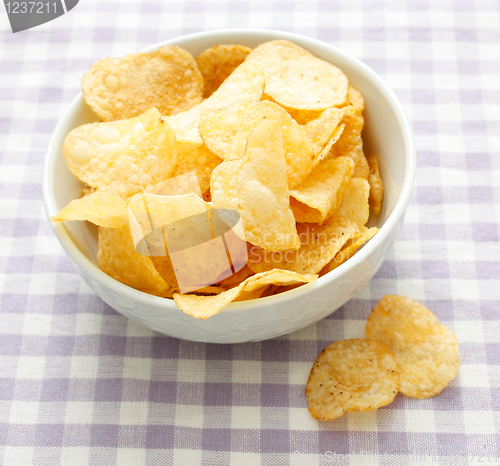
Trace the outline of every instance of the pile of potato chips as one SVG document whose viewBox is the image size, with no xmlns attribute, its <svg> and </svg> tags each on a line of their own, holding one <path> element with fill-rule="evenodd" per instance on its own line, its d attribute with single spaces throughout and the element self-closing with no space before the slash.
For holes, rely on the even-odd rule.
<svg viewBox="0 0 500 466">
<path fill-rule="evenodd" d="M 370 212 L 379 213 L 382 205 L 383 188 L 375 156 L 364 156 L 362 138 L 364 101 L 361 93 L 351 86 L 341 70 L 291 42 L 276 39 L 252 49 L 239 45 L 218 45 L 203 52 L 195 59 L 185 50 L 176 46 L 163 47 L 153 52 L 99 60 L 83 75 L 82 88 L 85 100 L 102 122 L 83 125 L 70 132 L 63 145 L 63 155 L 72 173 L 85 184 L 84 197 L 72 202 L 53 217 L 51 221 L 86 220 L 99 226 L 98 262 L 103 271 L 120 282 L 147 293 L 175 300 L 181 310 L 197 318 L 209 318 L 232 301 L 254 299 L 282 292 L 309 282 L 341 265 L 379 230 L 366 227 Z M 188 293 L 181 293 L 170 255 L 156 256 L 139 252 L 130 224 L 131 215 L 144 210 L 146 199 L 157 207 L 157 213 L 166 223 L 202 209 L 230 209 L 238 212 L 248 247 L 248 263 L 230 276 Z M 171 190 L 162 195 L 163 183 L 194 172 L 197 180 L 197 188 Z"/>
<path fill-rule="evenodd" d="M 379 302 L 369 317 L 365 329 L 367 339 L 354 339 L 335 342 L 325 348 L 313 365 L 306 387 L 306 395 L 311 415 L 318 420 L 332 420 L 349 411 L 357 412 L 373 410 L 391 403 L 399 391 L 408 397 L 421 399 L 431 397 L 440 393 L 457 374 L 460 362 L 457 338 L 451 330 L 440 323 L 436 316 L 419 302 L 402 296 L 386 295 Z"/>
</svg>

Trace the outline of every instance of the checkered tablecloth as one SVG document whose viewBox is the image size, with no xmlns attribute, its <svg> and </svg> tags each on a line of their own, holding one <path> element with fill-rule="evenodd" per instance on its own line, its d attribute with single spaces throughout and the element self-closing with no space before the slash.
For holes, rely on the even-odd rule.
<svg viewBox="0 0 500 466">
<path fill-rule="evenodd" d="M 500 464 L 500 2 L 483 0 L 271 1 L 198 0 L 182 1 L 82 0 L 70 13 L 35 29 L 12 34 L 5 12 L 0 6 L 0 463 L 6 466 L 41 465 L 203 465 L 369 464 L 373 465 L 438 464 L 460 465 L 483 461 Z M 126 55 L 163 40 L 197 31 L 230 27 L 262 27 L 296 32 L 334 44 L 364 61 L 382 76 L 399 97 L 413 125 L 418 153 L 418 172 L 413 196 L 399 240 L 376 276 L 349 303 L 328 318 L 294 334 L 258 343 L 230 345 L 199 344 L 165 337 L 129 321 L 102 302 L 77 275 L 52 232 L 41 201 L 41 170 L 51 133 L 66 106 L 78 92 L 82 73 L 101 57 Z M 386 293 L 402 294 L 424 302 L 459 337 L 462 362 L 457 378 L 438 397 L 418 401 L 398 395 L 394 403 L 376 411 L 346 415 L 330 423 L 316 423 L 307 411 L 304 387 L 312 363 L 324 346 L 338 339 L 362 336 L 366 319 L 376 302 Z"/>
</svg>

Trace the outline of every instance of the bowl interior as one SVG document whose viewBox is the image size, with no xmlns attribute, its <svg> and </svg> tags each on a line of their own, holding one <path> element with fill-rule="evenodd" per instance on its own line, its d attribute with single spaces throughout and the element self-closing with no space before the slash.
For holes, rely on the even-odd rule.
<svg viewBox="0 0 500 466">
<path fill-rule="evenodd" d="M 365 124 L 363 136 L 365 154 L 373 153 L 377 156 L 384 185 L 384 199 L 381 213 L 375 217 L 371 215 L 370 226 L 377 226 L 382 229 L 365 247 L 375 248 L 391 225 L 401 216 L 411 194 L 415 169 L 415 158 L 411 133 L 398 101 L 377 75 L 360 61 L 329 45 L 306 37 L 276 31 L 254 30 L 228 30 L 205 32 L 173 39 L 151 47 L 144 51 L 150 51 L 164 45 L 178 45 L 186 49 L 195 56 L 215 44 L 239 44 L 254 47 L 263 42 L 276 39 L 287 39 L 305 48 L 315 55 L 337 66 L 347 75 L 349 82 L 361 92 L 365 99 Z M 48 216 L 52 216 L 74 199 L 81 197 L 83 184 L 69 171 L 62 154 L 62 145 L 67 134 L 73 129 L 83 124 L 99 120 L 85 102 L 80 93 L 70 105 L 56 127 L 49 148 L 44 169 L 43 189 L 45 206 Z M 73 261 L 79 263 L 86 262 L 87 268 L 91 263 L 96 264 L 97 244 L 97 227 L 87 222 L 66 222 L 62 224 L 52 224 L 54 231 Z M 349 261 L 334 271 L 319 279 L 318 283 L 333 279 L 349 267 Z M 248 307 L 253 302 L 243 302 L 230 305 L 238 307 Z M 164 300 L 167 307 L 176 306 L 169 300 Z M 300 288 L 288 293 L 301 292 Z"/>
</svg>

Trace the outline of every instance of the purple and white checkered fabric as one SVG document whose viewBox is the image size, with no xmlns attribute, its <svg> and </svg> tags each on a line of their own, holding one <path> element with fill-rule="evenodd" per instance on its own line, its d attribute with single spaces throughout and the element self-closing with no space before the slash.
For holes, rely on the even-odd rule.
<svg viewBox="0 0 500 466">
<path fill-rule="evenodd" d="M 32 30 L 12 34 L 4 10 L 0 12 L 0 463 L 6 466 L 39 465 L 269 465 L 338 463 L 382 465 L 500 463 L 500 2 L 491 0 L 282 1 L 189 0 L 183 1 L 82 0 L 70 13 Z M 413 198 L 398 242 L 375 278 L 341 309 L 317 324 L 291 335 L 259 343 L 222 346 L 187 342 L 161 336 L 126 319 L 103 303 L 76 274 L 53 234 L 42 207 L 40 180 L 44 154 L 57 120 L 78 91 L 81 75 L 95 61 L 106 56 L 121 56 L 166 39 L 191 32 L 228 27 L 255 27 L 279 29 L 304 34 L 333 44 L 357 56 L 377 71 L 399 96 L 413 124 L 418 152 L 418 174 Z M 438 397 L 418 401 L 398 395 L 394 403 L 376 411 L 347 415 L 329 423 L 317 423 L 307 412 L 304 388 L 312 362 L 324 346 L 337 339 L 362 336 L 366 317 L 384 293 L 401 293 L 426 303 L 459 337 L 462 362 L 457 378 Z"/>
</svg>

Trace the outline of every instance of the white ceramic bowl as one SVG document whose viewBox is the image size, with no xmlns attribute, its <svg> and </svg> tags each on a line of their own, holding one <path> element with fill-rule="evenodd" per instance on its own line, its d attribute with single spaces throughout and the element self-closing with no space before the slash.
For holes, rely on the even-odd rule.
<svg viewBox="0 0 500 466">
<path fill-rule="evenodd" d="M 123 315 L 160 333 L 186 340 L 219 343 L 232 343 L 262 340 L 289 333 L 309 325 L 327 316 L 343 305 L 374 276 L 397 237 L 413 187 L 416 168 L 416 156 L 411 129 L 396 97 L 375 72 L 355 58 L 328 44 L 309 38 L 284 32 L 267 30 L 241 29 L 237 30 L 209 31 L 175 38 L 145 49 L 149 51 L 165 45 L 178 45 L 188 50 L 195 56 L 207 48 L 217 44 L 241 44 L 254 47 L 263 42 L 276 39 L 290 40 L 342 69 L 352 84 L 362 92 L 366 106 L 365 115 L 366 123 L 363 135 L 366 153 L 374 153 L 378 156 L 381 174 L 385 187 L 385 196 L 381 214 L 370 223 L 380 227 L 379 233 L 343 265 L 313 283 L 279 295 L 246 302 L 232 303 L 216 315 L 206 320 L 195 319 L 181 312 L 173 301 L 149 295 L 122 284 L 102 272 L 96 264 L 97 242 L 97 228 L 86 222 L 69 222 L 52 224 L 53 230 L 77 271 L 91 288 L 108 304 Z M 43 195 L 47 216 L 52 216 L 72 200 L 81 196 L 82 183 L 74 177 L 66 166 L 61 149 L 65 137 L 74 127 L 98 120 L 79 93 L 60 120 L 53 134 L 46 157 L 43 175 Z"/>
</svg>

